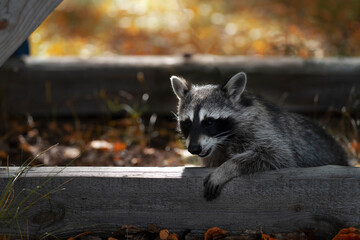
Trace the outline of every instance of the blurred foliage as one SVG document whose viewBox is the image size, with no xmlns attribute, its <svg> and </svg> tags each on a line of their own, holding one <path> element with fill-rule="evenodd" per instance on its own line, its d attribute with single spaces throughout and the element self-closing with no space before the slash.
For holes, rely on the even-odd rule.
<svg viewBox="0 0 360 240">
<path fill-rule="evenodd" d="M 229 0 L 225 1 L 213 0 L 131 0 L 65 0 L 30 37 L 32 55 L 39 56 L 55 56 L 76 55 L 84 57 L 117 55 L 174 54 L 196 53 L 205 54 L 234 55 L 285 56 L 315 57 L 338 56 L 357 56 L 360 52 L 360 1 L 356 0 L 341 1 L 337 0 L 309 0 L 297 1 L 275 0 Z"/>
</svg>

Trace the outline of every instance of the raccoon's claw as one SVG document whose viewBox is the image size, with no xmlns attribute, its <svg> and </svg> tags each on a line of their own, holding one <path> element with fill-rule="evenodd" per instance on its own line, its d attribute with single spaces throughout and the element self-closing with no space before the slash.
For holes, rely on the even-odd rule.
<svg viewBox="0 0 360 240">
<path fill-rule="evenodd" d="M 204 180 L 204 188 L 205 186 L 204 193 L 204 198 L 208 201 L 210 201 L 216 198 L 220 195 L 221 189 L 221 185 L 217 184 L 214 184 L 211 180 L 211 174 L 209 174 Z"/>
</svg>

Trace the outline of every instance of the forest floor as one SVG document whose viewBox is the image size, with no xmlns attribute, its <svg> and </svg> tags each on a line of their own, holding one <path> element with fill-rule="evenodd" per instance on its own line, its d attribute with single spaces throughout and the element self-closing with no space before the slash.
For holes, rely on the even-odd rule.
<svg viewBox="0 0 360 240">
<path fill-rule="evenodd" d="M 66 118 L 61 120 L 35 119 L 31 116 L 19 118 L 14 118 L 7 122 L 6 130 L 0 137 L 0 165 L 20 165 L 35 158 L 32 164 L 37 165 L 53 166 L 57 165 L 62 166 L 70 165 L 75 166 L 170 166 L 199 165 L 198 160 L 186 152 L 176 130 L 176 120 L 168 118 L 157 118 L 154 114 L 152 117 L 135 119 L 131 117 L 115 119 L 84 118 L 80 119 Z"/>
<path fill-rule="evenodd" d="M 5 127 L 0 137 L 0 165 L 20 165 L 27 161 L 33 160 L 32 165 L 59 166 L 69 165 L 76 166 L 169 166 L 200 165 L 199 160 L 187 152 L 180 135 L 176 129 L 176 122 L 174 118 L 152 115 L 140 117 L 122 117 L 109 119 L 99 118 L 63 118 L 54 120 L 45 118 L 35 118 L 31 116 L 14 118 L 5 122 Z M 360 142 L 359 131 L 350 124 L 345 124 L 344 119 L 324 118 L 319 123 L 328 127 L 330 131 L 344 147 L 353 160 L 354 164 L 360 164 Z"/>
</svg>

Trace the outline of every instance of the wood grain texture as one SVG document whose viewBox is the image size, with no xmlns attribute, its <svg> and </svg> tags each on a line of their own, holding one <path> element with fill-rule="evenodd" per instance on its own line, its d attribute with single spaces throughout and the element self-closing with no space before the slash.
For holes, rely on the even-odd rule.
<svg viewBox="0 0 360 240">
<path fill-rule="evenodd" d="M 35 115 L 44 115 L 57 114 L 57 116 L 71 116 L 75 113 L 79 115 L 91 115 L 120 114 L 111 110 L 105 98 L 115 102 L 124 103 L 134 106 L 143 106 L 142 94 L 148 93 L 149 97 L 144 112 L 165 114 L 169 115 L 176 110 L 177 100 L 172 91 L 169 79 L 171 75 L 180 75 L 198 84 L 209 83 L 224 83 L 234 74 L 240 71 L 245 71 L 248 75 L 248 89 L 275 103 L 279 104 L 290 110 L 308 113 L 323 112 L 331 109 L 339 112 L 342 107 L 350 104 L 350 96 L 360 96 L 360 58 L 329 59 L 315 60 L 304 60 L 296 58 L 267 58 L 200 56 L 196 55 L 190 58 L 179 56 L 124 56 L 109 58 L 82 59 L 69 57 L 45 59 L 27 58 L 22 62 L 10 62 L 0 69 L 0 76 L 1 81 L 0 93 L 3 97 L 3 104 L 9 115 L 29 113 Z"/>
<path fill-rule="evenodd" d="M 4 23 L 0 29 L 0 68 L 4 62 L 26 39 L 40 24 L 63 0 L 0 0 L 0 22 Z"/>
<path fill-rule="evenodd" d="M 360 225 L 360 168 L 333 166 L 297 169 L 286 169 L 247 176 L 234 179 L 225 186 L 220 197 L 212 202 L 206 202 L 202 196 L 203 186 L 203 178 L 213 169 L 199 168 L 131 168 L 109 167 L 76 167 L 58 168 L 44 167 L 31 169 L 16 183 L 15 192 L 40 186 L 39 191 L 44 194 L 64 183 L 63 190 L 52 194 L 49 201 L 44 199 L 31 208 L 28 214 L 30 231 L 34 235 L 53 231 L 60 236 L 77 232 L 92 230 L 114 231 L 118 227 L 124 224 L 131 224 L 146 228 L 152 223 L 172 231 L 182 231 L 188 229 L 200 232 L 215 226 L 234 232 L 239 232 L 249 229 L 258 230 L 262 228 L 264 232 L 291 232 L 317 229 L 324 237 L 333 234 L 341 227 Z M 2 167 L 0 171 L 0 189 L 4 189 L 9 177 L 19 169 L 13 167 L 9 169 Z M 42 218 L 46 213 L 51 213 L 51 218 Z M 0 230 L 4 231 L 9 228 L 2 227 Z"/>
</svg>

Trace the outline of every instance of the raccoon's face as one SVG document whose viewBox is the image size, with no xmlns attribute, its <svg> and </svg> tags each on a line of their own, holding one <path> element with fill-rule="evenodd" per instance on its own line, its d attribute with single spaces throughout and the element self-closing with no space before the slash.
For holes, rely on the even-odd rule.
<svg viewBox="0 0 360 240">
<path fill-rule="evenodd" d="M 197 155 L 203 158 L 211 156 L 215 149 L 224 145 L 230 136 L 234 133 L 235 127 L 235 111 L 233 104 L 238 102 L 246 84 L 246 77 L 244 73 L 240 73 L 231 78 L 226 85 L 222 87 L 215 85 L 195 86 L 181 78 L 173 76 L 171 79 L 172 86 L 175 93 L 179 100 L 178 113 L 178 119 L 179 127 L 186 140 L 186 145 L 189 152 Z"/>
<path fill-rule="evenodd" d="M 186 145 L 190 153 L 198 155 L 201 157 L 205 157 L 210 156 L 217 147 L 226 142 L 227 137 L 229 137 L 234 129 L 234 122 L 231 117 L 226 115 L 222 116 L 219 114 L 212 114 L 213 112 L 208 109 L 200 107 L 202 105 L 197 105 L 194 110 L 189 112 L 180 114 L 179 123 L 180 130 L 183 134 L 186 141 Z"/>
</svg>

